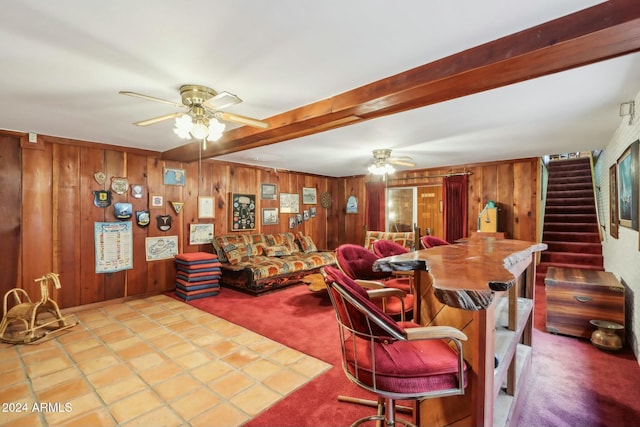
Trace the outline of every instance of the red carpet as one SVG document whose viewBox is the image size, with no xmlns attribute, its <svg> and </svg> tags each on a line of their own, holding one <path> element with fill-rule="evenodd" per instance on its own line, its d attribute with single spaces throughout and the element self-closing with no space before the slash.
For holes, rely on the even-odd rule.
<svg viewBox="0 0 640 427">
<path fill-rule="evenodd" d="M 332 369 L 299 389 L 246 424 L 247 427 L 296 426 L 344 426 L 363 416 L 373 413 L 374 409 L 337 401 L 337 396 L 341 394 L 366 398 L 371 397 L 347 380 L 341 368 L 337 327 L 330 301 L 325 293 L 312 293 L 303 285 L 257 297 L 249 296 L 224 287 L 218 296 L 187 302 L 192 305 L 261 334 L 274 340 L 334 365 Z M 544 286 L 537 286 L 533 356 L 533 371 L 518 426 L 582 426 L 640 426 L 640 367 L 629 348 L 617 353 L 606 353 L 595 348 L 586 340 L 550 334 L 544 331 Z"/>
</svg>

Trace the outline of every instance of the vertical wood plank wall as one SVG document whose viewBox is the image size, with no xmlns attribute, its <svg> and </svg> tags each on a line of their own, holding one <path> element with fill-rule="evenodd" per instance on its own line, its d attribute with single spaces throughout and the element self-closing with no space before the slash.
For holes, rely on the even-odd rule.
<svg viewBox="0 0 640 427">
<path fill-rule="evenodd" d="M 0 130 L 0 205 L 2 246 L 0 260 L 3 272 L 0 282 L 0 296 L 13 287 L 22 287 L 34 297 L 40 295 L 33 280 L 52 270 L 61 274 L 62 291 L 56 296 L 61 307 L 71 307 L 118 298 L 166 291 L 174 288 L 175 269 L 173 260 L 147 262 L 145 258 L 145 238 L 178 235 L 179 252 L 211 251 L 210 245 L 189 245 L 189 226 L 193 223 L 213 223 L 215 235 L 231 233 L 228 216 L 230 194 L 234 192 L 256 194 L 258 222 L 255 232 L 295 231 L 311 236 L 321 249 L 333 249 L 343 243 L 363 243 L 365 230 L 365 184 L 369 176 L 332 178 L 209 160 L 187 163 L 159 161 L 159 153 L 41 135 L 36 148 L 21 147 L 19 134 Z M 469 231 L 475 230 L 475 219 L 488 198 L 496 200 L 501 208 L 500 227 L 514 238 L 535 241 L 537 158 L 464 167 L 472 173 L 469 183 Z M 133 217 L 133 269 L 107 274 L 95 274 L 94 223 L 116 221 L 112 205 L 104 210 L 93 205 L 93 191 L 110 188 L 112 177 L 127 177 L 129 184 L 143 184 L 144 198 L 135 200 L 130 194 L 113 195 L 112 202 L 124 201 L 132 203 L 133 211 L 149 209 L 152 222 L 147 228 L 138 227 Z M 278 225 L 261 226 L 261 208 L 279 207 L 279 200 L 260 200 L 260 183 L 276 184 L 278 193 L 302 193 L 302 187 L 315 187 L 318 193 L 317 216 L 290 231 L 288 221 L 290 214 L 279 214 Z M 425 184 L 419 176 L 449 172 L 449 168 L 396 173 L 397 177 L 414 177 L 401 182 L 402 186 Z M 164 167 L 185 169 L 185 186 L 163 185 Z M 198 219 L 198 196 L 214 197 L 215 219 Z M 171 215 L 174 223 L 170 231 L 162 232 L 156 226 L 156 215 Z M 353 195 L 358 199 L 358 213 L 346 215 L 346 200 Z M 326 191 L 332 194 L 332 206 L 326 210 L 319 205 L 320 195 Z M 149 195 L 164 196 L 163 207 L 150 207 Z M 93 176 L 103 170 L 108 178 L 104 185 L 99 185 Z M 180 215 L 174 212 L 170 201 L 181 201 L 185 203 Z M 309 208 L 301 202 L 301 209 Z M 388 185 L 399 185 L 390 180 Z"/>
</svg>

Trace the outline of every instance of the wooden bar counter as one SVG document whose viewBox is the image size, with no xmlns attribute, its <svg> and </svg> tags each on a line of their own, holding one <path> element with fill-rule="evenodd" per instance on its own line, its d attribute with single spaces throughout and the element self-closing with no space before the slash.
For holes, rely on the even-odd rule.
<svg viewBox="0 0 640 427">
<path fill-rule="evenodd" d="M 442 246 L 381 259 L 376 262 L 374 269 L 385 271 L 413 270 L 416 290 L 416 322 L 425 325 L 451 325 L 463 331 L 469 338 L 464 344 L 464 357 L 467 364 L 468 384 L 464 395 L 425 400 L 416 406 L 415 423 L 421 426 L 497 426 L 516 425 L 522 393 L 531 369 L 531 351 L 533 323 L 533 303 L 535 284 L 535 253 L 546 249 L 546 245 L 516 240 L 488 238 L 472 238 L 464 243 Z"/>
</svg>

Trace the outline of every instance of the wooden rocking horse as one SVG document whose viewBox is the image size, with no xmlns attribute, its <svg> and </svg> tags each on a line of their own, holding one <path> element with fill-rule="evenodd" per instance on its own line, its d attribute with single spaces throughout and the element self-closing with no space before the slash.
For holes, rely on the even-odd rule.
<svg viewBox="0 0 640 427">
<path fill-rule="evenodd" d="M 40 283 L 41 299 L 35 303 L 31 301 L 27 292 L 19 288 L 10 289 L 4 296 L 3 305 L 4 316 L 0 324 L 0 341 L 16 344 L 27 344 L 39 340 L 52 333 L 68 329 L 76 325 L 77 323 L 67 323 L 67 319 L 63 317 L 57 304 L 49 295 L 49 285 L 53 284 L 57 290 L 61 288 L 58 273 L 49 273 L 33 281 Z M 17 321 L 24 326 L 24 330 L 14 330 L 8 331 L 8 327 Z M 9 308 L 9 297 L 13 297 L 13 306 Z M 40 317 L 48 312 L 54 319 L 49 316 Z"/>
</svg>

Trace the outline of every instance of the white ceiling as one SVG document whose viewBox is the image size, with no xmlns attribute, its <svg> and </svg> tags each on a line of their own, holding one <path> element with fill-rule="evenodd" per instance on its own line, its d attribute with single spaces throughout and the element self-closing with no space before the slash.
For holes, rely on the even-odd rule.
<svg viewBox="0 0 640 427">
<path fill-rule="evenodd" d="M 200 84 L 237 94 L 245 101 L 226 111 L 262 119 L 294 109 L 599 3 L 592 0 L 543 0 L 514 4 L 508 0 L 460 0 L 453 2 L 414 0 L 392 3 L 387 0 L 263 1 L 255 0 L 113 1 L 61 0 L 49 3 L 40 0 L 3 0 L 0 15 L 0 128 L 161 151 L 185 144 L 173 133 L 170 121 L 146 127 L 133 127 L 132 122 L 174 112 L 172 106 L 119 95 L 122 89 L 179 102 L 178 87 L 183 84 Z M 365 174 L 374 148 L 392 148 L 394 156 L 413 156 L 417 169 L 604 148 L 620 123 L 619 104 L 632 99 L 640 90 L 640 54 L 634 54 L 459 99 L 260 148 L 224 155 L 217 159 L 332 176 Z"/>
</svg>

